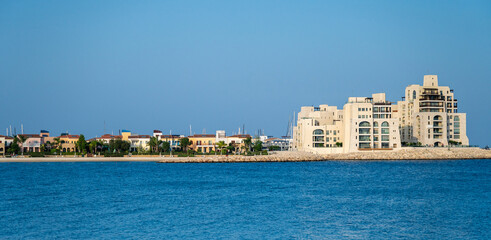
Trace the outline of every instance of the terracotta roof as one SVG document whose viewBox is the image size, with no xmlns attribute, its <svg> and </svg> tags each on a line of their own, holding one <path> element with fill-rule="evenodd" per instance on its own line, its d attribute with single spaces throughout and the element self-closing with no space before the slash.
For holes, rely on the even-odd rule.
<svg viewBox="0 0 491 240">
<path fill-rule="evenodd" d="M 269 138 L 264 140 L 266 141 L 264 142 L 269 141 L 277 140 L 280 138 Z"/>
<path fill-rule="evenodd" d="M 109 139 L 122 138 L 122 136 L 118 135 L 105 134 L 100 137 L 96 138 L 97 139 Z"/>
<path fill-rule="evenodd" d="M 211 138 L 216 136 L 213 134 L 196 134 L 188 137 L 191 138 Z"/>
<path fill-rule="evenodd" d="M 63 135 L 58 137 L 61 139 L 62 138 L 70 138 L 68 139 L 73 138 L 71 139 L 77 138 L 78 140 L 79 136 L 80 135 Z"/>
<path fill-rule="evenodd" d="M 29 138 L 40 138 L 42 137 L 38 134 L 17 134 L 21 136 L 25 136 Z"/>
<path fill-rule="evenodd" d="M 157 133 L 161 133 L 163 132 L 159 130 L 155 130 L 152 132 Z"/>
<path fill-rule="evenodd" d="M 247 138 L 252 137 L 248 134 L 237 134 L 239 135 L 226 136 L 229 137 L 243 138 Z"/>
<path fill-rule="evenodd" d="M 162 135 L 159 137 L 164 138 L 180 138 L 180 135 Z"/>
<path fill-rule="evenodd" d="M 151 138 L 151 136 L 149 135 L 133 135 L 131 136 L 127 137 L 129 138 Z"/>
</svg>

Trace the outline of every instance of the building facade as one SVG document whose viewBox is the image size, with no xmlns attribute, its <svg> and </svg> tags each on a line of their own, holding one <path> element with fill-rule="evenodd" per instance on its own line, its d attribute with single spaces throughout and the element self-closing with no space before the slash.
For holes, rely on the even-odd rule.
<svg viewBox="0 0 491 240">
<path fill-rule="evenodd" d="M 294 129 L 293 149 L 321 153 L 353 152 L 371 150 L 390 150 L 397 149 L 403 146 L 412 144 L 435 147 L 440 147 L 454 144 L 469 145 L 469 141 L 466 132 L 466 113 L 458 113 L 458 105 L 453 90 L 446 86 L 439 86 L 437 75 L 425 75 L 423 85 L 410 85 L 405 90 L 405 97 L 396 104 L 386 100 L 385 92 L 374 94 L 370 97 L 350 97 L 342 110 L 326 105 L 321 105 L 317 107 L 302 107 L 298 114 L 297 123 Z"/>
<path fill-rule="evenodd" d="M 348 99 L 348 103 L 344 105 L 344 124 L 345 131 L 344 152 L 352 152 L 368 150 L 391 150 L 401 147 L 399 129 L 399 123 L 397 119 L 392 113 L 392 103 L 385 100 L 385 93 L 373 94 L 371 98 L 365 97 L 361 98 L 357 97 L 352 97 Z"/>
<path fill-rule="evenodd" d="M 437 75 L 425 75 L 423 85 L 410 85 L 405 90 L 405 96 L 402 101 L 398 102 L 397 106 L 401 135 L 401 140 L 404 145 L 411 143 L 414 144 L 420 144 L 424 146 L 446 146 L 450 143 L 456 143 L 464 145 L 469 145 L 469 140 L 466 133 L 466 113 L 458 113 L 458 102 L 454 95 L 454 91 L 447 86 L 439 86 Z"/>
</svg>

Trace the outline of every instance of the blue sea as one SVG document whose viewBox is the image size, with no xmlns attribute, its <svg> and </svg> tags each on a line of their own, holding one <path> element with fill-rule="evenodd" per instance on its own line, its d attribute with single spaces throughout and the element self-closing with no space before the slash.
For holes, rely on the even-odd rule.
<svg viewBox="0 0 491 240">
<path fill-rule="evenodd" d="M 261 239 L 491 239 L 491 160 L 463 160 L 459 161 L 341 161 L 274 163 L 222 163 L 164 164 L 145 162 L 93 163 L 0 163 L 0 239 Z"/>
</svg>

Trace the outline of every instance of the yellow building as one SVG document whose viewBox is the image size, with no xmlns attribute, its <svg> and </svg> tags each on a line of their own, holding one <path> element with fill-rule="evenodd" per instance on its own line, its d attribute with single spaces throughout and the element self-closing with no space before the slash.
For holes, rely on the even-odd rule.
<svg viewBox="0 0 491 240">
<path fill-rule="evenodd" d="M 196 134 L 188 137 L 190 141 L 190 145 L 188 148 L 189 150 L 193 150 L 197 152 L 208 153 L 212 151 L 216 151 L 216 136 L 212 134 Z"/>
<path fill-rule="evenodd" d="M 75 152 L 76 150 L 76 144 L 79 138 L 79 135 L 71 135 L 65 134 L 67 135 L 63 135 L 59 136 L 61 147 L 61 151 L 64 152 Z"/>
</svg>

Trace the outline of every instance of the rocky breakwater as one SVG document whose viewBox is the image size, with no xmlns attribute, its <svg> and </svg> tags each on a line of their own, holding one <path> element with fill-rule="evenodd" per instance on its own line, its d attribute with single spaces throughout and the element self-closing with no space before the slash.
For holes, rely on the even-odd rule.
<svg viewBox="0 0 491 240">
<path fill-rule="evenodd" d="M 449 149 L 445 148 L 406 148 L 396 151 L 367 151 L 351 153 L 333 154 L 322 155 L 305 152 L 296 151 L 290 152 L 276 152 L 269 155 L 246 156 L 224 155 L 192 157 L 175 157 L 173 158 L 167 157 L 157 162 L 166 163 L 213 163 L 236 162 L 286 162 L 309 161 L 342 160 L 436 160 L 469 159 L 491 159 L 491 151 L 477 148 L 453 148 Z"/>
<path fill-rule="evenodd" d="M 444 160 L 467 159 L 491 159 L 491 151 L 478 148 L 405 148 L 395 151 L 376 151 L 372 152 L 368 151 L 352 153 L 334 154 L 324 155 L 325 160 Z"/>
</svg>

